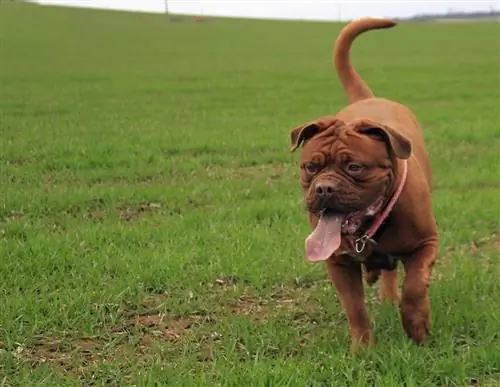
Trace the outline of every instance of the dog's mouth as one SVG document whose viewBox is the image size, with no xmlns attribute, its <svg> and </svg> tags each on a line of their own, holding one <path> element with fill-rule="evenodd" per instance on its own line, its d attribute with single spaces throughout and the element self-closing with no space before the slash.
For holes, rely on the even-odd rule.
<svg viewBox="0 0 500 387">
<path fill-rule="evenodd" d="M 347 215 L 335 212 L 329 209 L 325 209 L 320 213 L 318 223 L 316 227 L 313 231 L 307 238 L 305 244 L 305 250 L 307 259 L 312 262 L 323 261 L 327 259 L 340 247 L 341 239 L 342 226 Z"/>
<path fill-rule="evenodd" d="M 320 212 L 317 226 L 307 238 L 305 242 L 305 250 L 307 259 L 312 262 L 315 262 L 327 260 L 333 253 L 339 249 L 341 242 L 342 234 L 354 234 L 361 226 L 363 221 L 374 216 L 381 210 L 384 201 L 384 197 L 380 197 L 374 203 L 363 210 L 349 213 L 341 213 L 329 208 L 324 209 Z"/>
</svg>

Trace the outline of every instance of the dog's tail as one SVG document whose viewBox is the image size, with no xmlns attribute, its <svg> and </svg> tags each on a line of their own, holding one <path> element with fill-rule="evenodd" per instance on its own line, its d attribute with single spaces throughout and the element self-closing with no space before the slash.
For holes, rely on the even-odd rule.
<svg viewBox="0 0 500 387">
<path fill-rule="evenodd" d="M 395 22 L 387 19 L 365 18 L 361 18 L 350 23 L 342 29 L 335 43 L 335 47 L 333 53 L 333 62 L 342 85 L 348 97 L 350 103 L 365 99 L 375 97 L 372 91 L 353 67 L 350 60 L 350 49 L 352 44 L 356 37 L 369 30 L 390 28 L 396 25 Z"/>
</svg>

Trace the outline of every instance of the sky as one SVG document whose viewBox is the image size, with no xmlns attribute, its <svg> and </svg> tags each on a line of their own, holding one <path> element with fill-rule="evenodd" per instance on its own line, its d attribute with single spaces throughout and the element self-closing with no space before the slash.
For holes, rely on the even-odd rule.
<svg viewBox="0 0 500 387">
<path fill-rule="evenodd" d="M 169 12 L 181 14 L 213 16 L 225 16 L 280 19 L 327 20 L 347 20 L 364 16 L 381 17 L 404 17 L 427 13 L 445 13 L 450 10 L 457 11 L 488 11 L 492 9 L 500 12 L 500 0 L 388 0 L 382 1 L 378 0 L 165 0 L 34 0 L 41 4 L 61 5 L 149 12 L 165 12 L 165 2 L 168 4 Z"/>
</svg>

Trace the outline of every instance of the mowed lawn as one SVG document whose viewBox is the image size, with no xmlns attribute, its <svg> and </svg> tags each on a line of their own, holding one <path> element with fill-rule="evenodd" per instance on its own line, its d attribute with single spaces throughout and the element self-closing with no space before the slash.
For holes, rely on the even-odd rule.
<svg viewBox="0 0 500 387">
<path fill-rule="evenodd" d="M 346 319 L 322 266 L 306 263 L 302 244 L 309 231 L 298 179 L 298 154 L 289 153 L 289 131 L 298 124 L 339 110 L 346 101 L 330 63 L 331 48 L 342 24 L 211 19 L 197 23 L 192 17 L 170 22 L 163 16 L 20 5 L 2 1 L 0 13 L 0 386 L 132 385 L 211 386 L 464 386 L 500 386 L 500 24 L 420 24 L 404 23 L 394 29 L 366 34 L 355 43 L 353 62 L 378 95 L 404 102 L 416 112 L 422 122 L 435 173 L 434 207 L 441 234 L 441 253 L 430 290 L 433 309 L 433 334 L 425 347 L 417 348 L 405 337 L 396 308 L 378 303 L 376 286 L 366 292 L 378 344 L 374 350 L 350 357 Z"/>
</svg>

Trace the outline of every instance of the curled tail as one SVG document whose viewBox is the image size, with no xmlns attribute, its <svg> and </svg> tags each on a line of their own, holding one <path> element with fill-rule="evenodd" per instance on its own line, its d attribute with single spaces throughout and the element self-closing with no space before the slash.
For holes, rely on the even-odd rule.
<svg viewBox="0 0 500 387">
<path fill-rule="evenodd" d="M 333 62 L 342 85 L 348 97 L 350 103 L 365 99 L 374 97 L 373 93 L 369 87 L 353 67 L 350 60 L 350 49 L 353 42 L 359 35 L 369 30 L 391 28 L 397 24 L 393 21 L 387 19 L 363 18 L 351 22 L 342 29 L 335 43 L 335 47 L 333 53 Z"/>
</svg>

